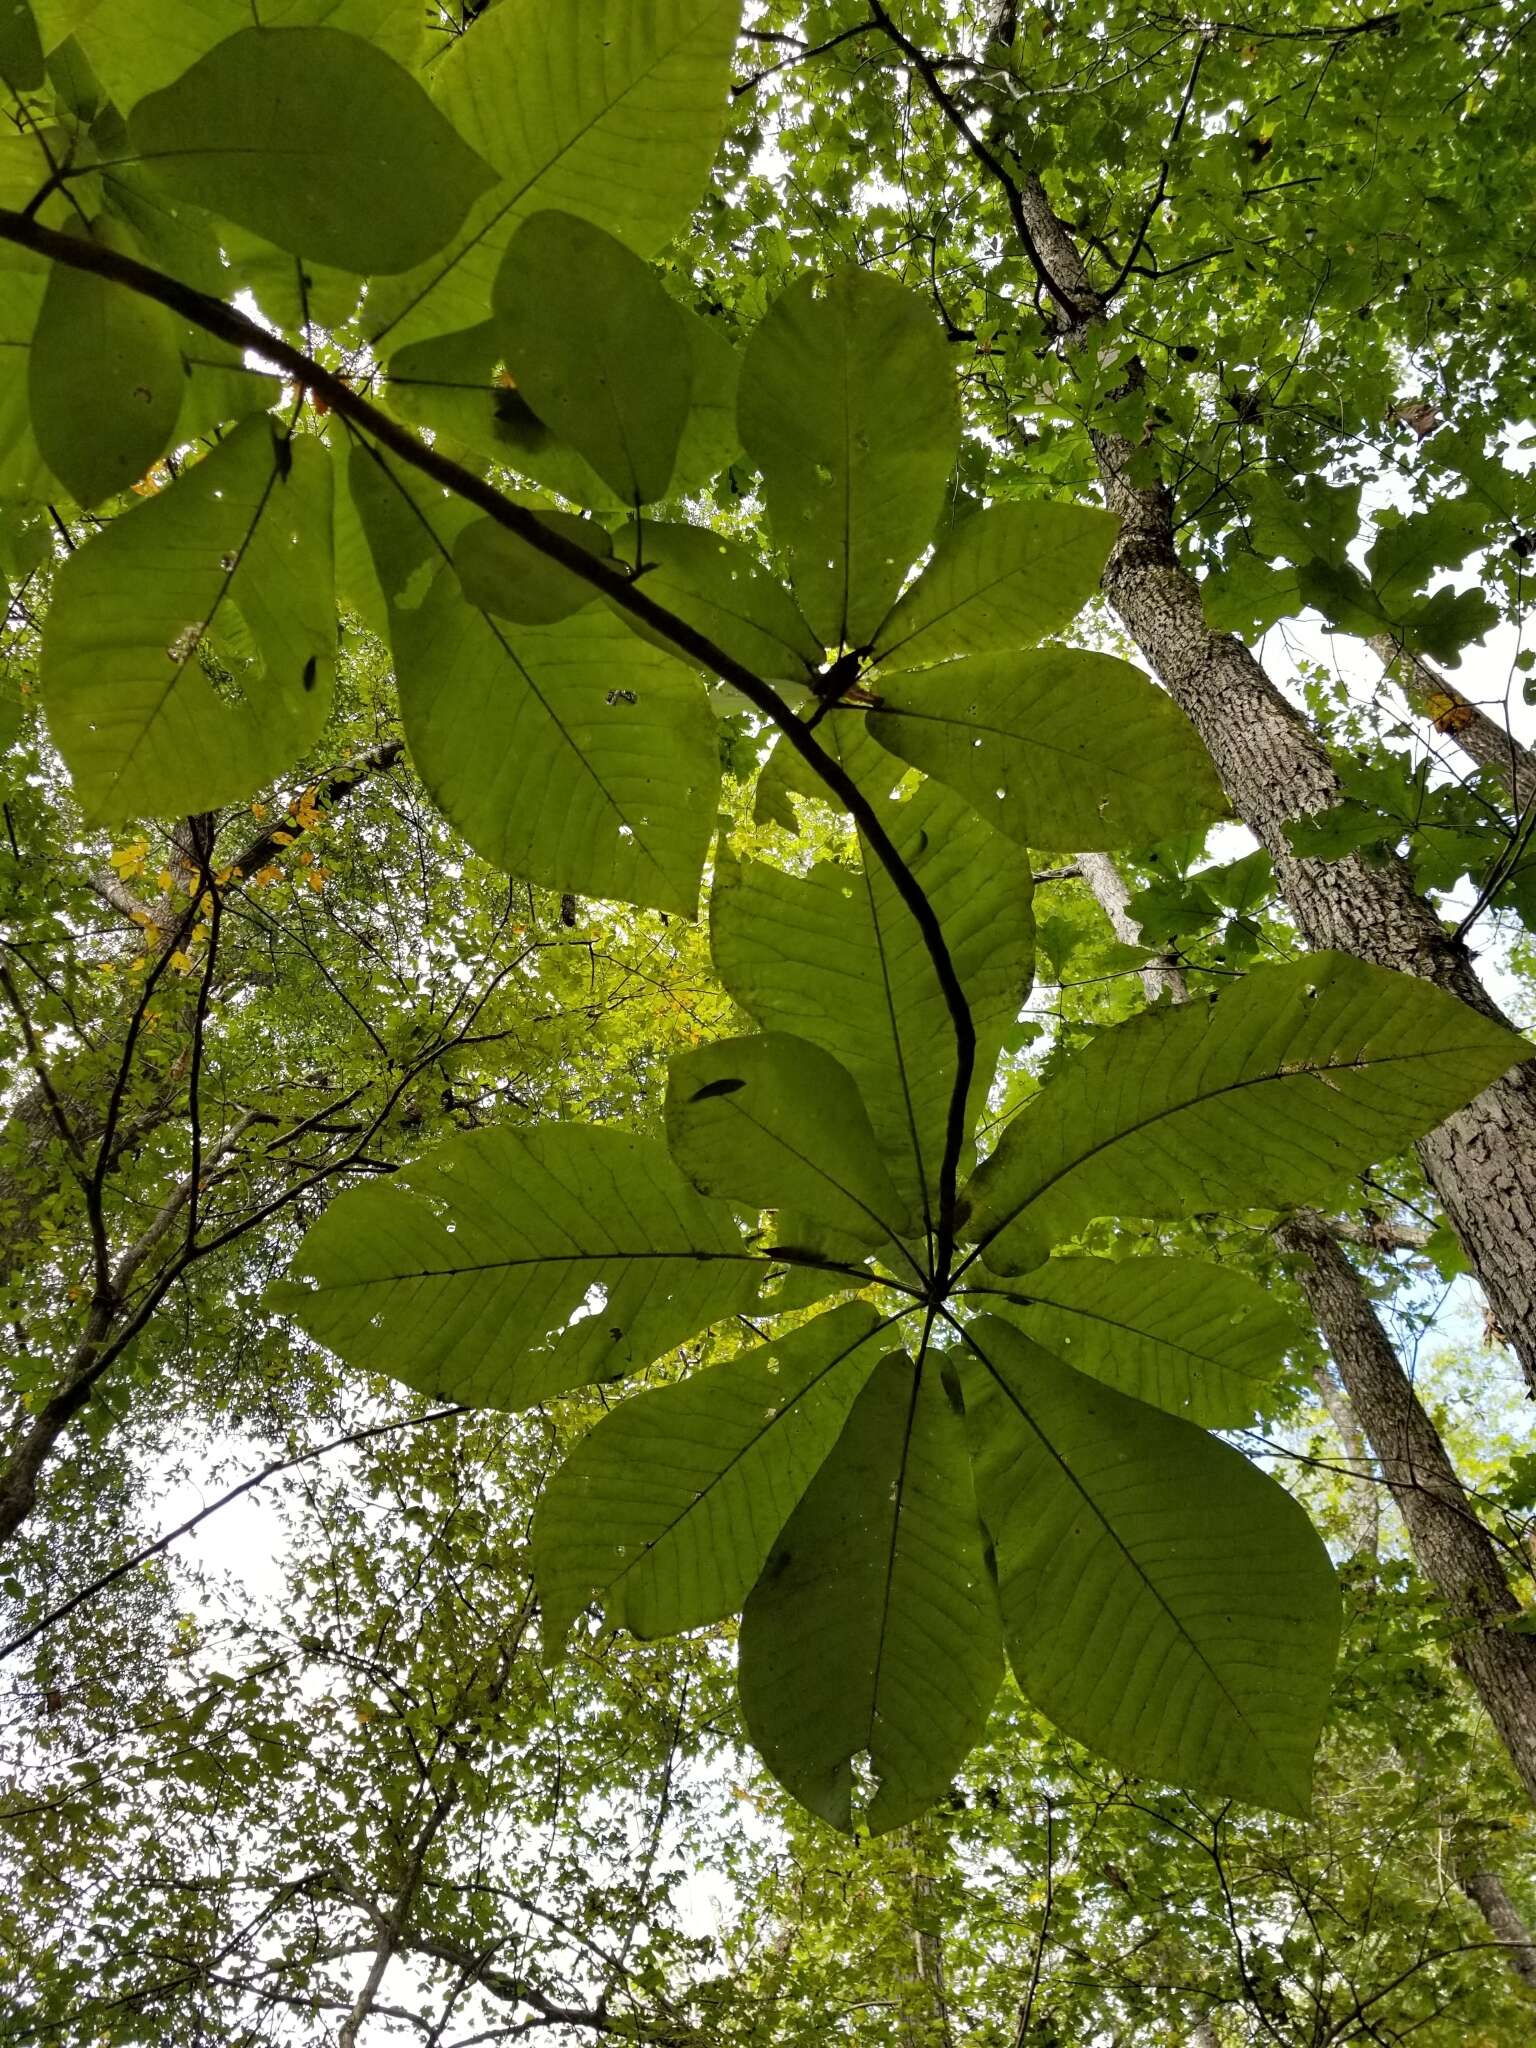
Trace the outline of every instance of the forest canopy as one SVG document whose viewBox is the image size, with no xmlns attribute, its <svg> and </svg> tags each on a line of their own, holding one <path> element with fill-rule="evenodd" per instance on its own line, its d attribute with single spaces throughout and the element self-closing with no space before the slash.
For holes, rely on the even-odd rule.
<svg viewBox="0 0 1536 2048">
<path fill-rule="evenodd" d="M 0 2038 L 7 2042 L 886 2044 L 890 2048 L 1523 2042 L 1535 2017 L 1536 1060 L 1536 655 L 1522 640 L 1533 534 L 1531 23 L 1512 5 L 1266 6 L 1242 21 L 1136 7 L 941 0 L 0 0 L 0 1199 L 7 1341 L 0 1471 Z"/>
</svg>

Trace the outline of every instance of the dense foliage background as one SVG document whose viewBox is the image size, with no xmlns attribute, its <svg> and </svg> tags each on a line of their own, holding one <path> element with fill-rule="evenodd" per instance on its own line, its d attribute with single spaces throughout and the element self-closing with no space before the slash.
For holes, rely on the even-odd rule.
<svg viewBox="0 0 1536 2048">
<path fill-rule="evenodd" d="M 9 2042 L 863 2042 L 896 2048 L 1425 2041 L 1516 2045 L 1536 2014 L 1535 1175 L 1528 1069 L 1491 1052 L 1494 1004 L 1518 1027 L 1536 1022 L 1535 776 L 1523 613 L 1536 510 L 1529 468 L 1532 91 L 1517 7 L 1267 5 L 1252 20 L 1114 7 L 588 0 L 0 0 L 0 1215 L 6 1268 L 0 2037 Z M 1008 948 L 1033 899 L 1035 982 L 972 1105 L 984 1154 L 1127 1019 L 1172 1012 L 1321 947 L 1433 983 L 1467 1006 L 1465 1074 L 1302 1206 L 1185 1196 L 1113 1227 L 1085 1211 L 1074 1250 L 1121 1265 L 1150 1255 L 1209 1260 L 1263 1289 L 1293 1333 L 1224 1438 L 1306 1507 L 1339 1569 L 1342 1643 L 1309 1809 L 1282 1812 L 1115 1764 L 1048 1721 L 1009 1677 L 983 1735 L 893 1832 L 838 1834 L 759 1760 L 740 1717 L 735 1620 L 638 1641 L 578 1597 L 566 1657 L 542 1638 L 534 1516 L 557 1471 L 631 1383 L 654 1392 L 795 1328 L 868 1246 L 814 1243 L 775 1288 L 635 1372 L 517 1409 L 462 1403 L 448 1377 L 414 1390 L 310 1335 L 282 1289 L 306 1231 L 475 1133 L 619 1126 L 659 1142 L 669 1068 L 760 1022 L 693 917 L 732 866 L 875 873 L 861 821 L 772 749 L 773 719 L 715 672 L 710 694 L 601 607 L 582 610 L 604 710 L 637 691 L 686 798 L 652 861 L 631 827 L 590 825 L 571 761 L 547 728 L 514 727 L 419 527 L 523 632 L 559 634 L 573 550 L 642 559 L 635 582 L 749 671 L 796 690 L 861 792 L 912 759 L 893 731 L 903 679 L 868 664 L 907 566 L 887 551 L 885 602 L 831 633 L 815 610 L 817 435 L 849 409 L 827 378 L 775 389 L 758 335 L 812 273 L 898 282 L 941 340 L 905 354 L 858 344 L 874 522 L 932 486 L 942 548 L 970 514 L 1106 506 L 1103 593 L 1037 629 L 1156 673 L 1188 738 L 1133 738 L 1108 853 L 1050 751 L 1081 704 L 1114 737 L 1084 669 L 1013 734 L 1004 783 L 1054 829 L 968 819 L 973 922 Z M 373 498 L 352 397 L 519 506 L 596 515 L 560 526 L 551 556 L 405 469 L 409 490 Z M 228 551 L 187 640 L 155 645 L 160 548 Z M 270 31 L 357 39 L 311 46 L 275 128 L 254 67 Z M 724 546 L 740 543 L 794 584 L 787 617 Z M 270 500 L 296 522 L 287 547 L 251 539 Z M 120 266 L 138 262 L 186 300 L 134 296 Z M 589 385 L 614 392 L 619 431 L 594 432 Z M 102 261 L 77 268 L 38 234 L 74 234 Z"/>
</svg>

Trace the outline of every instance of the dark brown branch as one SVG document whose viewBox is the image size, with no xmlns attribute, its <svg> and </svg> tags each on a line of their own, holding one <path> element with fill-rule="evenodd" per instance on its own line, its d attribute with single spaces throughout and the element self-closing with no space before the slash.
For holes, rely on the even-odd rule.
<svg viewBox="0 0 1536 2048">
<path fill-rule="evenodd" d="M 973 128 L 958 100 L 945 86 L 934 59 L 896 27 L 881 0 L 869 0 L 876 23 L 903 54 L 918 73 L 933 100 L 973 156 L 988 171 L 1003 192 L 1017 238 L 1041 286 L 1055 300 L 1065 325 L 1075 327 L 1079 322 L 1079 312 L 1073 300 L 1046 263 L 1034 239 L 1024 211 L 1020 185 L 985 139 Z"/>
<path fill-rule="evenodd" d="M 1139 226 L 1127 256 L 1103 295 L 1106 303 L 1117 295 L 1136 265 L 1149 233 L 1165 200 L 1172 159 L 1190 112 L 1202 65 L 1210 45 L 1209 35 L 1202 32 L 1168 145 L 1162 157 L 1155 192 Z"/>
<path fill-rule="evenodd" d="M 374 746 L 348 765 L 337 770 L 321 784 L 289 802 L 282 819 L 258 835 L 236 855 L 231 867 L 239 877 L 249 878 L 280 858 L 283 852 L 309 827 L 299 819 L 305 795 L 311 796 L 314 810 L 327 815 L 371 777 L 392 767 L 404 753 L 403 741 L 391 740 Z"/>
</svg>

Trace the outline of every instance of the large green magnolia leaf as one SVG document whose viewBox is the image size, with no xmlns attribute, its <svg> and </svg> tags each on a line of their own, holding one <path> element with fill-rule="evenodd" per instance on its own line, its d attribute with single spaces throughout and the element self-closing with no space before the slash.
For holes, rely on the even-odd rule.
<svg viewBox="0 0 1536 2048">
<path fill-rule="evenodd" d="M 964 655 L 1024 649 L 1066 626 L 1096 590 L 1118 524 L 1113 516 L 1093 508 L 1052 502 L 1000 503 L 972 515 L 937 544 L 932 558 L 881 625 L 875 641 L 875 657 L 885 669 L 909 669 Z"/>
<path fill-rule="evenodd" d="M 796 1210 L 862 1244 L 875 1247 L 910 1230 L 910 1221 L 879 1155 L 869 1118 L 851 1075 L 832 1055 L 805 1039 L 785 1033 L 771 1032 L 719 1042 L 672 1058 L 666 1107 L 667 1139 L 675 1161 L 701 1191 L 767 1208 Z"/>
<path fill-rule="evenodd" d="M 848 1303 L 783 1336 L 667 1387 L 640 1394 L 612 1411 L 576 1448 L 538 1500 L 531 1543 L 547 1647 L 561 1643 L 576 1612 L 597 1594 L 610 1619 L 644 1638 L 716 1623 L 741 1608 L 787 1518 L 835 1441 L 855 1397 L 881 1354 L 877 1344 L 886 1327 L 867 1304 Z"/>
<path fill-rule="evenodd" d="M 39 453 L 32 427 L 29 382 L 32 337 L 53 267 L 10 245 L 0 247 L 0 500 L 45 499 L 53 495 L 53 485 Z"/>
<path fill-rule="evenodd" d="M 959 446 L 957 399 L 949 354 L 941 332 L 917 298 L 892 280 L 869 271 L 845 271 L 825 281 L 807 277 L 779 296 L 747 346 L 737 411 L 743 446 L 763 475 L 765 502 L 774 539 L 787 558 L 799 607 L 828 650 L 873 643 L 910 567 L 932 539 Z"/>
<path fill-rule="evenodd" d="M 53 265 L 36 324 L 30 356 L 29 394 L 32 425 L 43 460 L 82 506 L 92 506 L 127 489 L 172 448 L 185 385 L 178 321 L 163 307 L 91 273 L 60 263 Z M 141 254 L 131 234 L 104 216 L 93 223 L 87 238 L 117 254 Z"/>
<path fill-rule="evenodd" d="M 437 102 L 456 129 L 501 176 L 502 187 L 479 202 L 449 250 L 370 297 L 370 328 L 375 348 L 387 337 L 392 348 L 483 320 L 502 251 L 520 219 L 543 208 L 576 214 L 610 231 L 644 257 L 656 253 L 684 223 L 704 183 L 725 125 L 731 64 L 743 0 L 642 0 L 501 0 L 450 46 L 435 70 Z"/>
<path fill-rule="evenodd" d="M 1051 1247 L 1100 1215 L 1181 1216 L 1232 1208 L 1275 1207 L 1326 1196 L 1361 1167 L 1399 1150 L 1529 1053 L 1524 1041 L 1427 983 L 1341 955 L 1320 952 L 1288 965 L 1258 969 L 1222 996 L 1136 1017 L 1101 1035 L 1031 1099 L 972 1182 L 966 1235 L 984 1246 L 990 1266 L 1012 1275 L 1037 1265 Z"/>
<path fill-rule="evenodd" d="M 488 516 L 466 525 L 454 544 L 453 563 L 468 602 L 514 624 L 537 625 L 552 624 L 601 599 L 600 592 Z M 601 559 L 613 556 L 611 536 L 595 521 L 557 510 L 538 510 L 540 523 Z"/>
<path fill-rule="evenodd" d="M 1299 1504 L 1237 1452 L 1191 1425 L 1071 1371 L 998 1318 L 969 1325 L 966 1401 L 981 1512 L 994 1547 L 1009 1660 L 1025 1693 L 1063 1729 L 1128 1770 L 1304 1815 L 1310 1803 L 1311 1760 L 1327 1705 L 1338 1634 L 1338 1597 L 1326 1551 Z"/>
<path fill-rule="evenodd" d="M 633 507 L 666 497 L 691 404 L 692 371 L 687 318 L 651 267 L 605 231 L 571 214 L 543 210 L 526 219 L 513 236 L 497 274 L 492 301 L 499 345 L 516 384 L 538 417 L 579 452 L 626 505 Z"/>
<path fill-rule="evenodd" d="M 322 25 L 363 36 L 403 64 L 411 66 L 420 58 L 429 30 L 428 11 L 416 0 L 258 0 L 133 0 L 33 0 L 49 47 L 75 35 L 102 86 L 120 109 L 128 110 L 147 94 L 170 85 L 218 43 L 259 21 L 266 28 Z"/>
<path fill-rule="evenodd" d="M 496 462 L 576 503 L 605 513 L 624 508 L 624 502 L 576 449 L 555 435 L 505 373 L 495 322 L 487 320 L 457 332 L 410 343 L 390 358 L 385 394 L 388 405 L 400 417 L 427 428 L 447 451 Z M 683 314 L 691 371 L 693 400 L 676 459 L 672 483 L 674 493 L 699 488 L 731 460 L 736 450 L 735 407 L 740 358 L 720 331 L 697 316 Z"/>
<path fill-rule="evenodd" d="M 604 605 L 543 628 L 511 627 L 466 602 L 450 559 L 470 510 L 360 449 L 349 462 L 352 497 L 363 522 L 388 615 L 403 716 L 415 764 L 440 806 L 480 854 L 511 872 L 554 887 L 695 914 L 701 870 L 715 820 L 719 773 L 718 732 L 700 681 L 684 665 L 631 636 Z"/>
<path fill-rule="evenodd" d="M 744 543 L 702 527 L 643 520 L 626 526 L 615 540 L 617 554 L 639 573 L 646 594 L 766 680 L 804 683 L 823 660 L 823 651 L 789 594 Z M 649 629 L 625 613 L 626 622 L 644 637 L 652 637 Z"/>
<path fill-rule="evenodd" d="M 523 630 L 506 626 L 467 605 L 452 569 L 443 569 L 416 610 L 395 610 L 391 629 L 404 722 L 415 764 L 442 809 L 480 854 L 509 871 L 552 887 L 694 915 L 703 864 L 715 823 L 719 776 L 718 734 L 701 682 L 683 664 L 638 640 L 604 608 L 583 611 L 557 625 Z"/>
<path fill-rule="evenodd" d="M 329 27 L 246 28 L 219 43 L 172 85 L 138 102 L 128 121 L 132 148 L 171 191 L 247 227 L 292 253 L 365 274 L 402 272 L 419 264 L 453 237 L 476 198 L 496 183 L 496 174 L 458 135 L 409 73 L 369 41 Z"/>
<path fill-rule="evenodd" d="M 331 468 L 324 448 L 314 439 L 284 437 L 274 422 L 260 416 L 246 421 L 162 494 L 133 507 L 64 564 L 45 625 L 40 672 L 48 720 L 86 812 L 103 822 L 146 813 L 184 815 L 242 799 L 283 770 L 320 733 L 328 713 L 336 636 L 331 554 Z"/>
<path fill-rule="evenodd" d="M 726 988 L 762 1028 L 796 1033 L 831 1052 L 854 1075 L 888 1168 L 906 1206 L 926 1212 L 935 1191 L 954 1073 L 952 1024 L 933 966 L 911 913 L 866 846 L 862 869 L 825 860 L 800 877 L 757 863 L 719 862 L 711 899 L 713 956 Z M 834 739 L 940 920 L 976 1026 L 978 1050 L 970 1107 L 973 1119 L 983 1104 L 1003 1038 L 1028 992 L 1033 952 L 1030 863 L 1022 851 L 982 822 L 953 791 L 932 780 L 896 801 L 888 795 L 892 765 L 866 737 L 838 722 Z"/>
<path fill-rule="evenodd" d="M 1233 1269 L 1194 1259 L 1147 1256 L 1116 1261 L 1102 1258 L 1058 1258 L 1020 1279 L 999 1311 L 1045 1348 L 1080 1371 L 1162 1409 L 1207 1427 L 1236 1427 L 1250 1422 L 1265 1409 L 1287 1352 L 1302 1334 L 1293 1314 L 1254 1280 Z M 990 1305 L 983 1290 L 977 1305 Z"/>
<path fill-rule="evenodd" d="M 909 1821 L 942 1792 L 983 1729 L 1002 1671 L 996 1592 L 985 1558 L 962 1425 L 945 1394 L 932 1356 L 921 1369 L 902 1354 L 880 1363 L 854 1405 L 839 1439 L 782 1531 L 743 1610 L 738 1685 L 747 1730 L 771 1770 L 804 1805 L 840 1829 L 853 1828 L 857 1767 L 867 1763 L 874 1791 L 861 1818 L 877 1833 Z"/>
<path fill-rule="evenodd" d="M 373 1182 L 337 1198 L 307 1236 L 277 1301 L 321 1342 L 355 1365 L 392 1375 L 425 1392 L 492 1406 L 518 1409 L 587 1382 L 614 1380 L 718 1319 L 749 1307 L 766 1264 L 749 1253 L 724 1205 L 704 1202 L 673 1168 L 661 1144 L 618 1130 L 570 1123 L 526 1130 L 495 1128 L 451 1139 L 386 1182 Z"/>
<path fill-rule="evenodd" d="M 983 816 L 1023 844 L 1111 850 L 1144 845 L 1205 827 L 1226 813 L 1226 802 L 1214 769 L 1191 724 L 1167 696 L 1130 663 L 1093 652 L 1051 647 L 1037 652 L 964 657 L 907 674 L 882 675 L 875 686 L 882 707 L 869 715 L 869 730 L 889 752 L 960 790 Z"/>
</svg>

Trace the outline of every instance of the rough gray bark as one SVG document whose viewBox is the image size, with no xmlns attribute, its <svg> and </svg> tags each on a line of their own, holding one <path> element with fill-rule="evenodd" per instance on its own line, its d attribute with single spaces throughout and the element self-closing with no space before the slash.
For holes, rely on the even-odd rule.
<svg viewBox="0 0 1536 2048">
<path fill-rule="evenodd" d="M 1390 677 L 1398 682 L 1413 711 L 1429 720 L 1478 766 L 1499 776 L 1522 814 L 1536 809 L 1536 756 L 1496 719 L 1463 695 L 1456 685 L 1421 656 L 1402 647 L 1390 634 L 1380 634 L 1368 643 Z"/>
<path fill-rule="evenodd" d="M 1506 1954 L 1510 1969 L 1529 1988 L 1536 1991 L 1536 1943 L 1498 1874 L 1490 1869 L 1458 1866 L 1457 1884 L 1483 1916 L 1495 1940 L 1507 1945 Z"/>
<path fill-rule="evenodd" d="M 1355 1272 L 1322 1218 L 1303 1210 L 1275 1232 L 1282 1249 L 1294 1257 L 1296 1274 L 1327 1343 L 1340 1381 L 1403 1518 L 1419 1568 L 1440 1595 L 1460 1629 L 1452 1655 L 1476 1691 L 1531 1800 L 1536 1804 L 1536 1639 L 1502 1625 L 1522 1610 L 1492 1538 L 1477 1519 L 1432 1420 L 1425 1411 Z"/>
<path fill-rule="evenodd" d="M 1332 807 L 1343 794 L 1325 748 L 1240 640 L 1208 627 L 1198 582 L 1175 553 L 1172 498 L 1166 486 L 1135 481 L 1133 445 L 1115 434 L 1092 437 L 1105 503 L 1122 523 L 1102 581 L 1106 597 L 1167 689 L 1198 730 L 1232 803 L 1274 859 L 1276 881 L 1309 946 L 1334 949 L 1429 980 L 1489 1017 L 1505 1021 L 1477 976 L 1465 946 L 1446 929 L 1400 860 L 1373 865 L 1356 853 L 1334 862 L 1300 856 L 1289 844 L 1287 825 Z M 1527 1060 L 1438 1127 L 1418 1147 L 1424 1170 L 1467 1251 L 1500 1330 L 1517 1351 L 1530 1390 L 1536 1394 L 1536 1065 Z M 1016 187 L 1036 249 L 1074 309 L 1069 339 L 1090 332 L 1105 309 L 1037 177 L 1027 176 Z"/>
</svg>

